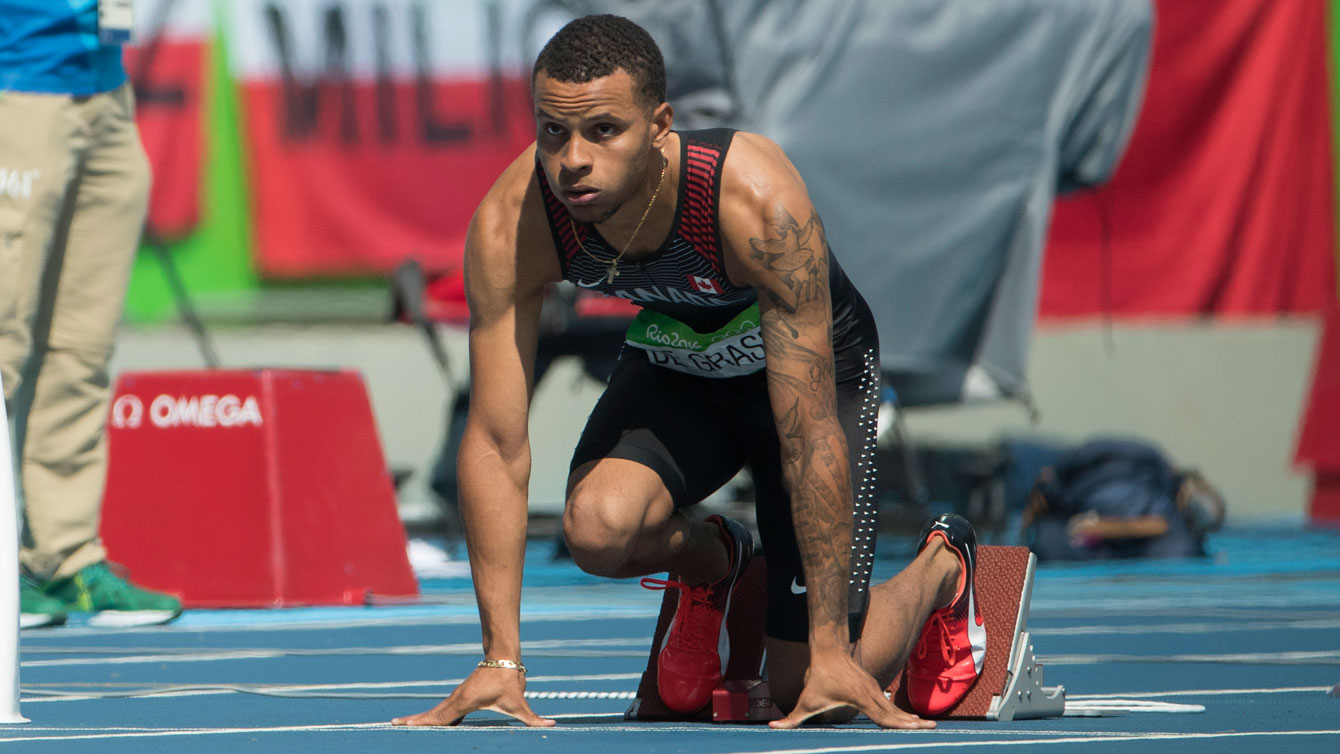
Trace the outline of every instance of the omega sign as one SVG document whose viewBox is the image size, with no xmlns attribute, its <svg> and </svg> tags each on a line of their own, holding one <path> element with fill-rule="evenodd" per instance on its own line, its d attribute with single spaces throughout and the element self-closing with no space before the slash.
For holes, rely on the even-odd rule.
<svg viewBox="0 0 1340 754">
<path fill-rule="evenodd" d="M 242 398 L 231 394 L 225 395 L 175 396 L 160 393 L 148 406 L 147 419 L 155 426 L 161 428 L 186 427 L 219 427 L 260 426 L 263 422 L 257 399 L 253 396 Z M 146 411 L 143 401 L 135 394 L 121 395 L 112 405 L 111 419 L 113 427 L 133 429 L 141 426 L 146 418 Z"/>
</svg>

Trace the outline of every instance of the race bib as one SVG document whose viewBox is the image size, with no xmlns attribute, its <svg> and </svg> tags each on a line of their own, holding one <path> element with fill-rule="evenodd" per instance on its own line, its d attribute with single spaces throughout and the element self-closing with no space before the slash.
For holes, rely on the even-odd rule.
<svg viewBox="0 0 1340 754">
<path fill-rule="evenodd" d="M 721 328 L 711 333 L 700 333 L 687 325 L 663 314 L 644 309 L 637 315 L 626 334 L 627 345 L 644 350 L 651 363 L 688 374 L 718 378 L 741 376 L 757 372 L 765 366 L 763 339 L 759 328 L 760 320 L 758 304 L 754 303 Z"/>
</svg>

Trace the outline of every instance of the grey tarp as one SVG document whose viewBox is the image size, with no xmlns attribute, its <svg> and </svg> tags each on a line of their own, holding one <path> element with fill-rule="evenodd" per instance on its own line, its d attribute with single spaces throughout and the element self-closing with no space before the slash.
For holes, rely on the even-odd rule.
<svg viewBox="0 0 1340 754">
<path fill-rule="evenodd" d="M 766 134 L 782 146 L 802 172 L 839 260 L 869 301 L 879 322 L 884 368 L 904 404 L 915 405 L 1028 394 L 1025 370 L 1038 293 L 1040 260 L 1056 191 L 1100 184 L 1110 176 L 1134 126 L 1149 64 L 1153 11 L 1149 0 L 649 0 L 638 2 L 595 1 L 539 3 L 575 14 L 613 11 L 643 24 L 663 47 L 670 75 L 670 96 L 680 128 L 726 125 Z"/>
</svg>

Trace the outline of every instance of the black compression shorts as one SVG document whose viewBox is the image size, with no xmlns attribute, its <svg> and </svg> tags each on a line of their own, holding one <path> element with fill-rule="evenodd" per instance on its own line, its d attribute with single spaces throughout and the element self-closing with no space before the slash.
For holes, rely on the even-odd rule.
<svg viewBox="0 0 1340 754">
<path fill-rule="evenodd" d="M 808 637 L 808 618 L 801 561 L 793 526 L 789 497 L 783 484 L 779 446 L 764 371 L 741 377 L 713 378 L 688 375 L 651 364 L 639 349 L 626 347 L 606 390 L 592 412 L 573 456 L 571 470 L 604 457 L 635 461 L 657 472 L 678 507 L 691 506 L 721 488 L 747 463 L 755 486 L 757 521 L 767 562 L 767 634 L 778 639 L 805 642 Z M 876 511 L 873 449 L 876 440 L 879 381 L 877 346 L 870 348 L 857 363 L 839 364 L 837 389 L 840 421 L 848 444 L 854 508 L 849 607 L 851 640 L 858 639 L 867 605 L 876 534 Z"/>
</svg>

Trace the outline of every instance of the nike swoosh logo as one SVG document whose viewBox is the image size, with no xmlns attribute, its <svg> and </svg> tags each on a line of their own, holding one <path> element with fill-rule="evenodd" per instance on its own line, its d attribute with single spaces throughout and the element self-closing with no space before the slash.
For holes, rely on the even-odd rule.
<svg viewBox="0 0 1340 754">
<path fill-rule="evenodd" d="M 592 289 L 599 287 L 600 283 L 600 280 L 596 280 L 595 282 L 587 283 L 579 280 L 575 280 L 574 283 L 581 288 Z"/>
<path fill-rule="evenodd" d="M 794 577 L 790 587 L 791 592 L 798 595 L 807 593 L 807 587 L 803 585 L 799 585 L 797 579 Z"/>
</svg>

